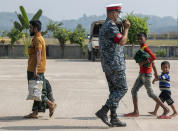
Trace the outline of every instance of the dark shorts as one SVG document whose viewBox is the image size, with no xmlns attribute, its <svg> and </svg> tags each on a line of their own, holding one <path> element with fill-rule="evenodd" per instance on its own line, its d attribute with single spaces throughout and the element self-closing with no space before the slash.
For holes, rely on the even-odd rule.
<svg viewBox="0 0 178 131">
<path fill-rule="evenodd" d="M 160 95 L 159 96 L 160 100 L 164 103 L 166 101 L 168 105 L 172 105 L 174 102 L 172 98 L 171 97 L 171 92 L 169 91 L 162 91 Z"/>
</svg>

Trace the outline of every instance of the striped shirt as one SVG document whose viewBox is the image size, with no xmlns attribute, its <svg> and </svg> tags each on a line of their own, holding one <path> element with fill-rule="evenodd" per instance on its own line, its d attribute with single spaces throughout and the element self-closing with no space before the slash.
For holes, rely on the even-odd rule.
<svg viewBox="0 0 178 131">
<path fill-rule="evenodd" d="M 161 91 L 166 90 L 170 91 L 170 77 L 169 72 L 165 73 L 162 73 L 159 77 L 159 87 Z"/>
</svg>

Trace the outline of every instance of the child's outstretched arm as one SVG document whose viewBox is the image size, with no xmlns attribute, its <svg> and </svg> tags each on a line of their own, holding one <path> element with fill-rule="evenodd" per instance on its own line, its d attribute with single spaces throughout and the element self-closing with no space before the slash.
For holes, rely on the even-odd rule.
<svg viewBox="0 0 178 131">
<path fill-rule="evenodd" d="M 158 73 L 154 62 L 151 64 L 154 66 L 152 66 L 154 73 L 155 78 L 154 79 L 152 82 L 154 85 L 155 81 L 158 81 Z"/>
<path fill-rule="evenodd" d="M 151 57 L 147 60 L 151 63 L 155 62 L 153 61 L 156 60 L 156 55 L 151 51 L 149 47 L 147 47 L 143 50 L 146 51 L 150 56 Z"/>
</svg>

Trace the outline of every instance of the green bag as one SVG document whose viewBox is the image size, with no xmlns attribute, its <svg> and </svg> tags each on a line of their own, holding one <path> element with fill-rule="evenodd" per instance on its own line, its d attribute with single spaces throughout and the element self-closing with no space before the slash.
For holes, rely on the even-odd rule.
<svg viewBox="0 0 178 131">
<path fill-rule="evenodd" d="M 136 62 L 136 63 L 140 63 L 143 62 L 148 61 L 148 60 L 150 57 L 150 55 L 142 49 L 144 49 L 145 48 L 138 50 L 135 55 L 134 58 Z M 150 63 L 146 63 L 148 64 L 144 64 L 143 67 L 149 67 L 150 65 Z"/>
</svg>

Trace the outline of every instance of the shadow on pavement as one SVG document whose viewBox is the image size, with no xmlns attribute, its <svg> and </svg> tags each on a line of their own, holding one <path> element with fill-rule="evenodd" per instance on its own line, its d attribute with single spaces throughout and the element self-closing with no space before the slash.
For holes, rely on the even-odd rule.
<svg viewBox="0 0 178 131">
<path fill-rule="evenodd" d="M 97 117 L 74 117 L 71 119 L 82 120 L 97 120 Z"/>
<path fill-rule="evenodd" d="M 94 63 L 93 61 L 86 59 L 55 59 L 56 62 L 93 62 Z M 95 62 L 100 62 L 100 60 L 98 58 Z"/>
<path fill-rule="evenodd" d="M 22 117 L 24 116 L 3 116 L 5 117 L 0 117 L 0 122 L 10 122 L 17 121 L 26 120 Z"/>
<path fill-rule="evenodd" d="M 139 115 L 139 117 L 125 117 L 122 115 L 123 116 L 119 116 L 123 119 L 136 119 L 140 120 L 143 119 L 141 120 L 148 119 L 153 119 L 151 120 L 156 119 L 157 119 L 156 116 L 150 115 Z"/>
<path fill-rule="evenodd" d="M 99 129 L 104 130 L 102 129 L 107 129 L 110 127 L 95 126 L 65 126 L 59 125 L 55 125 L 53 126 L 15 126 L 1 127 L 0 130 L 2 129 L 3 130 L 19 130 L 17 131 L 22 130 L 43 130 L 50 129 L 48 130 L 53 129 L 67 129 L 65 130 L 71 129 L 75 129 L 73 130 L 78 129 Z"/>
<path fill-rule="evenodd" d="M 54 61 L 59 62 L 91 62 L 86 59 L 57 59 Z"/>
<path fill-rule="evenodd" d="M 97 120 L 97 117 L 75 117 L 71 118 L 63 117 L 55 117 L 55 119 L 69 119 L 82 120 Z"/>
</svg>

